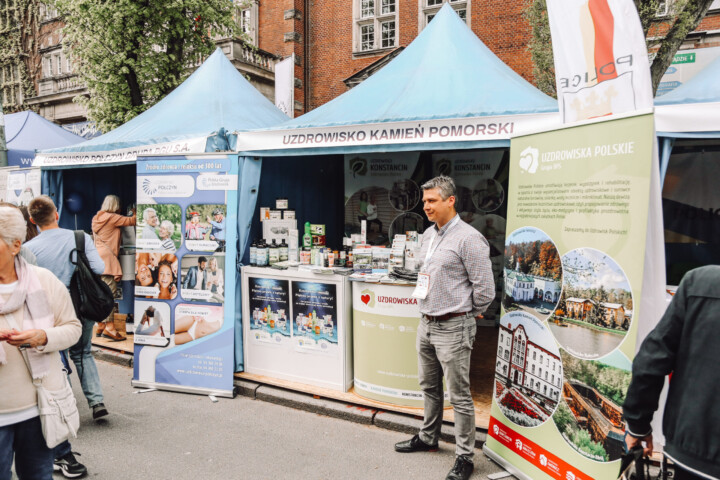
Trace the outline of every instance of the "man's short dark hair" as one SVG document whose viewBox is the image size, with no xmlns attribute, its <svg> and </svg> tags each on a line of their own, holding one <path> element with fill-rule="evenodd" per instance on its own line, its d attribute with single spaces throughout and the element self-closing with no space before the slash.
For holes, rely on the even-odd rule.
<svg viewBox="0 0 720 480">
<path fill-rule="evenodd" d="M 435 177 L 423 184 L 421 188 L 424 190 L 428 190 L 432 189 L 437 188 L 443 200 L 447 200 L 451 196 L 456 196 L 456 187 L 453 179 L 447 176 L 442 175 Z"/>
<path fill-rule="evenodd" d="M 57 211 L 56 207 L 52 199 L 46 195 L 41 195 L 31 200 L 28 206 L 28 211 L 31 218 L 35 224 L 41 227 L 44 227 L 55 221 L 55 214 Z"/>
<path fill-rule="evenodd" d="M 207 262 L 207 258 L 203 256 L 200 256 L 198 259 L 198 264 L 200 264 L 204 262 Z"/>
</svg>

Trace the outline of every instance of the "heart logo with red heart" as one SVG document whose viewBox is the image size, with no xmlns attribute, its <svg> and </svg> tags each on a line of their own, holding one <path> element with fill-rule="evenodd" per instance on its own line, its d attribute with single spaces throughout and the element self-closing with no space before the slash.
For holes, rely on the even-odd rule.
<svg viewBox="0 0 720 480">
<path fill-rule="evenodd" d="M 370 301 L 370 297 L 371 298 L 369 294 L 364 294 L 366 295 L 361 295 L 361 300 L 363 303 L 367 305 Z"/>
</svg>

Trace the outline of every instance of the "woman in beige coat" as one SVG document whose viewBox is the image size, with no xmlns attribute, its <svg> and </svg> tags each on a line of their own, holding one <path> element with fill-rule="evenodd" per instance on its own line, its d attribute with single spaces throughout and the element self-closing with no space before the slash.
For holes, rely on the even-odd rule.
<svg viewBox="0 0 720 480">
<path fill-rule="evenodd" d="M 0 479 L 9 478 L 12 461 L 19 479 L 51 479 L 53 469 L 53 451 L 47 446 L 41 430 L 35 382 L 50 390 L 60 390 L 66 381 L 59 352 L 75 344 L 81 335 L 81 324 L 77 318 L 67 289 L 50 271 L 29 264 L 18 254 L 26 233 L 26 226 L 22 214 L 15 208 L 0 206 L 0 392 Z M 32 374 L 23 359 L 23 349 L 32 368 Z"/>
<path fill-rule="evenodd" d="M 128 217 L 120 214 L 120 201 L 116 195 L 107 195 L 104 200 L 100 211 L 92 218 L 92 230 L 94 234 L 95 245 L 101 258 L 105 263 L 105 269 L 101 277 L 110 287 L 114 295 L 122 276 L 122 269 L 118 260 L 121 238 L 122 227 L 136 225 L 136 216 Z M 98 324 L 97 334 L 109 339 L 117 341 L 124 340 L 123 332 L 117 332 L 114 321 L 114 312 L 112 312 L 103 323 Z"/>
</svg>

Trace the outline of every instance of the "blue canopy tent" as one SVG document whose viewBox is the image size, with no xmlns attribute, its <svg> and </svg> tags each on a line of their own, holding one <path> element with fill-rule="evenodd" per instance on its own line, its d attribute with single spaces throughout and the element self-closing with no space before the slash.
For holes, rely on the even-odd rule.
<svg viewBox="0 0 720 480">
<path fill-rule="evenodd" d="M 134 198 L 134 162 L 139 154 L 188 154 L 229 150 L 229 131 L 269 127 L 287 120 L 286 116 L 250 84 L 237 70 L 218 48 L 189 78 L 153 107 L 117 128 L 103 135 L 72 146 L 41 151 L 36 155 L 35 165 L 43 168 L 43 191 L 55 198 L 61 215 L 65 198 L 72 192 L 79 207 L 73 209 L 79 218 L 78 227 L 88 230 L 90 221 L 105 194 L 120 193 L 125 198 Z M 126 166 L 124 175 L 116 175 L 120 170 L 95 169 L 78 174 L 75 183 L 62 170 L 106 166 Z M 132 175 L 132 185 L 127 184 Z M 88 193 L 88 187 L 96 191 Z"/>
<path fill-rule="evenodd" d="M 509 145 L 509 137 L 525 130 L 535 130 L 560 123 L 557 102 L 531 85 L 494 55 L 458 16 L 449 5 L 445 5 L 414 41 L 382 69 L 356 87 L 305 115 L 268 129 L 245 132 L 239 135 L 236 149 L 269 156 L 459 148 L 485 148 Z M 419 127 L 426 127 L 423 137 L 403 135 L 398 139 L 380 139 L 366 135 L 364 140 L 347 140 L 347 135 L 333 137 L 333 133 L 353 133 L 364 129 L 354 127 L 400 128 Z M 431 135 L 430 127 L 455 124 L 455 133 L 441 136 L 439 131 Z M 291 144 L 288 135 L 313 134 L 312 142 Z M 496 129 L 469 128 L 479 121 L 486 125 L 498 122 Z"/>
<path fill-rule="evenodd" d="M 660 140 L 660 155 L 661 177 L 663 181 L 663 214 L 665 227 L 666 257 L 668 283 L 677 285 L 684 272 L 696 267 L 709 264 L 720 264 L 720 217 L 716 214 L 720 200 L 716 180 L 720 174 L 720 72 L 720 58 L 716 60 L 683 85 L 655 100 L 656 129 Z"/>
<path fill-rule="evenodd" d="M 491 175 L 482 178 L 507 186 L 510 137 L 519 133 L 560 125 L 557 102 L 535 88 L 497 58 L 456 14 L 447 3 L 414 41 L 381 69 L 357 86 L 305 115 L 268 129 L 238 132 L 236 150 L 264 158 L 258 205 L 273 205 L 276 197 L 288 198 L 300 227 L 306 222 L 325 224 L 327 246 L 340 246 L 342 237 L 359 229 L 353 202 L 365 191 L 376 192 L 379 198 L 378 219 L 387 211 L 387 218 L 382 218 L 372 243 L 386 243 L 394 231 L 422 230 L 424 220 L 418 195 L 412 194 L 414 200 L 401 199 L 399 205 L 389 198 L 394 187 L 392 182 L 375 185 L 356 186 L 345 168 L 359 158 L 365 172 L 372 171 L 371 162 L 379 161 L 400 173 L 400 189 L 409 186 L 419 192 L 417 185 L 444 169 L 447 157 L 469 162 L 471 168 L 493 164 Z M 458 200 L 465 204 L 474 193 L 472 189 L 463 187 L 468 195 L 458 192 Z M 260 237 L 261 227 L 256 212 L 251 235 Z M 404 228 L 408 217 L 419 219 L 409 228 Z M 507 203 L 493 211 L 501 218 Z M 494 362 L 494 355 L 481 361 Z M 400 228 L 391 228 L 397 221 Z"/>
<path fill-rule="evenodd" d="M 32 166 L 36 150 L 68 146 L 83 142 L 83 138 L 67 131 L 61 127 L 51 122 L 31 111 L 25 111 L 16 113 L 5 115 L 5 125 L 8 154 L 8 166 L 27 168 Z"/>
<path fill-rule="evenodd" d="M 89 231 L 91 220 L 107 194 L 116 194 L 129 205 L 136 199 L 136 178 L 135 161 L 138 156 L 155 154 L 186 155 L 229 150 L 230 132 L 269 127 L 285 121 L 287 117 L 249 83 L 218 48 L 192 75 L 156 105 L 119 127 L 103 135 L 71 147 L 45 150 L 36 155 L 36 164 L 43 168 L 43 192 L 52 196 L 58 205 L 61 226 Z M 238 194 L 241 219 L 245 210 L 249 211 L 245 218 L 249 218 L 254 210 L 260 174 L 260 162 L 254 159 L 240 156 Z M 242 328 L 236 328 L 236 369 L 242 369 Z M 239 249 L 244 249 L 249 231 L 247 220 L 238 222 Z"/>
<path fill-rule="evenodd" d="M 260 205 L 270 205 L 276 197 L 298 195 L 303 191 L 324 192 L 325 196 L 302 194 L 303 202 L 297 213 L 298 218 L 308 218 L 321 210 L 336 222 L 328 222 L 328 239 L 340 242 L 342 221 L 344 172 L 340 154 L 413 151 L 418 152 L 478 149 L 507 149 L 511 135 L 560 124 L 557 102 L 531 85 L 495 56 L 457 15 L 449 5 L 445 5 L 416 39 L 383 68 L 359 85 L 333 100 L 302 116 L 270 128 L 237 133 L 236 150 L 266 157 L 283 157 L 265 163 L 260 192 Z M 259 232 L 260 224 L 256 218 L 252 233 Z M 292 156 L 305 156 L 302 161 L 292 160 Z"/>
</svg>

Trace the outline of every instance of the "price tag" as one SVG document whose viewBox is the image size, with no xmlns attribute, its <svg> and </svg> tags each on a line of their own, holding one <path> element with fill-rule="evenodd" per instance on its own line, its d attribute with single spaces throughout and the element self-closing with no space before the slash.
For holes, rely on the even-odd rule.
<svg viewBox="0 0 720 480">
<path fill-rule="evenodd" d="M 416 287 L 412 293 L 412 297 L 419 299 L 424 299 L 428 296 L 429 288 L 430 275 L 426 273 L 419 273 L 418 275 Z"/>
</svg>

